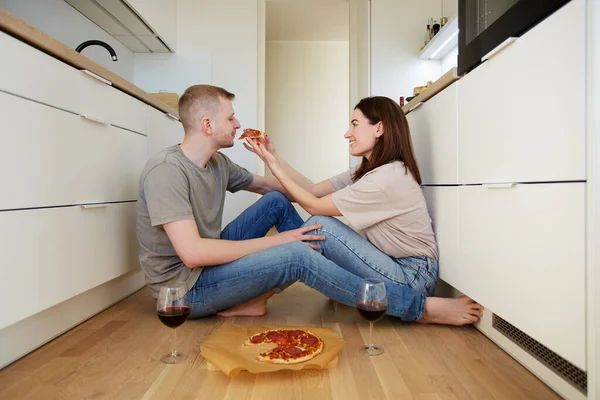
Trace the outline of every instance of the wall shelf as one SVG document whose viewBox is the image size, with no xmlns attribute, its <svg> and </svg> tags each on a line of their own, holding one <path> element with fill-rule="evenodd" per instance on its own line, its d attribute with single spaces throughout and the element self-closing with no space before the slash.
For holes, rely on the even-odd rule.
<svg viewBox="0 0 600 400">
<path fill-rule="evenodd" d="M 458 46 L 458 16 L 455 16 L 444 25 L 440 30 L 428 43 L 421 52 L 419 56 L 420 59 L 441 59 L 448 54 L 449 51 Z"/>
</svg>

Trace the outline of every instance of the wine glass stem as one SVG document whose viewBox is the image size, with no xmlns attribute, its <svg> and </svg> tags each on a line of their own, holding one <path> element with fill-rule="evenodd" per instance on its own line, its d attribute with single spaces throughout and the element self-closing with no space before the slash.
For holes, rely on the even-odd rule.
<svg viewBox="0 0 600 400">
<path fill-rule="evenodd" d="M 373 323 L 374 322 L 370 321 L 370 325 L 369 342 L 369 348 L 373 348 L 374 347 L 372 338 L 373 332 Z"/>
<path fill-rule="evenodd" d="M 172 328 L 173 333 L 172 334 L 172 356 L 175 356 L 176 354 L 176 334 L 176 329 L 174 328 Z"/>
</svg>

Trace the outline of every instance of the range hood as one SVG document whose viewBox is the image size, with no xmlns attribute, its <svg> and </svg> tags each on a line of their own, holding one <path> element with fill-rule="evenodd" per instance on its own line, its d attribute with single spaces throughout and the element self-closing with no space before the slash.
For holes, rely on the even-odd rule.
<svg viewBox="0 0 600 400">
<path fill-rule="evenodd" d="M 113 37 L 135 53 L 169 53 L 174 51 L 162 39 L 159 34 L 152 29 L 133 8 L 126 1 L 120 0 L 63 0 L 65 1 Z"/>
</svg>

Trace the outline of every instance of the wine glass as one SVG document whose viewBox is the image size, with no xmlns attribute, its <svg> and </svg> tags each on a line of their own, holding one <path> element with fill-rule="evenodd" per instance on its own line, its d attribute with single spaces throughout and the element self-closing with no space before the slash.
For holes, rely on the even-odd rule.
<svg viewBox="0 0 600 400">
<path fill-rule="evenodd" d="M 185 322 L 191 312 L 189 300 L 185 298 L 187 291 L 185 284 L 182 282 L 171 282 L 161 287 L 157 302 L 157 312 L 159 320 L 165 325 L 172 329 L 172 351 L 160 358 L 162 362 L 168 364 L 175 364 L 185 360 L 187 356 L 175 350 L 176 346 L 176 328 Z"/>
<path fill-rule="evenodd" d="M 369 344 L 361 349 L 361 353 L 371 356 L 381 355 L 384 351 L 383 349 L 374 345 L 372 340 L 373 324 L 384 316 L 387 310 L 387 298 L 385 285 L 383 281 L 378 279 L 363 279 L 360 283 L 360 287 L 358 291 L 356 301 L 358 310 L 361 316 L 370 323 Z"/>
</svg>

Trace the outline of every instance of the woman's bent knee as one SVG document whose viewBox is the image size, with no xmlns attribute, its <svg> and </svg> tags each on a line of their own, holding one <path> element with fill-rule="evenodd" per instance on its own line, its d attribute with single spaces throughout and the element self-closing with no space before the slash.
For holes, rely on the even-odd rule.
<svg viewBox="0 0 600 400">
<path fill-rule="evenodd" d="M 336 218 L 329 216 L 311 216 L 304 224 L 304 226 L 312 225 L 317 224 L 321 225 L 321 229 L 325 231 L 334 231 L 337 229 L 347 229 L 348 227 Z"/>
</svg>

